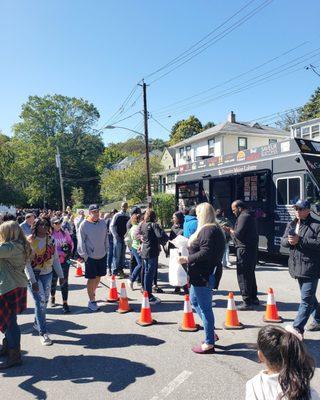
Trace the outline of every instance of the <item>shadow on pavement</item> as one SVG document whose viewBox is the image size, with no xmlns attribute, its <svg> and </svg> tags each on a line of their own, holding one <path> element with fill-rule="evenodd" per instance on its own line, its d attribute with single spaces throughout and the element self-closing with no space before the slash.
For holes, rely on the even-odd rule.
<svg viewBox="0 0 320 400">
<path fill-rule="evenodd" d="M 82 384 L 98 382 L 110 382 L 105 392 L 120 392 L 136 381 L 140 377 L 150 376 L 154 374 L 155 370 L 142 363 L 132 361 L 125 359 L 114 357 L 87 355 L 89 356 L 81 355 L 77 356 L 57 356 L 52 359 L 38 357 L 24 356 L 24 364 L 20 367 L 7 370 L 2 376 L 8 378 L 22 377 L 27 376 L 26 380 L 18 385 L 20 388 L 31 394 L 37 399 L 47 399 L 47 395 L 46 391 L 36 387 L 37 383 L 51 381 L 55 382 L 66 381 L 70 381 L 76 384 Z M 94 385 L 92 385 L 93 394 L 95 389 Z M 107 393 L 105 393 L 105 398 L 107 398 Z"/>
<path fill-rule="evenodd" d="M 221 355 L 227 355 L 232 356 L 243 357 L 249 360 L 257 362 L 258 360 L 256 343 L 237 343 L 239 344 L 234 344 L 226 346 L 219 345 L 215 344 L 215 347 L 218 351 L 214 354 Z"/>
</svg>

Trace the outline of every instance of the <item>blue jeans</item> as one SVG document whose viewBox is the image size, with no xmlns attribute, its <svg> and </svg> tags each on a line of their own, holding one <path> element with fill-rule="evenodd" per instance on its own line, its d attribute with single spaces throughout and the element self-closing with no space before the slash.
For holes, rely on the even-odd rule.
<svg viewBox="0 0 320 400">
<path fill-rule="evenodd" d="M 215 324 L 214 316 L 212 308 L 212 290 L 214 286 L 214 276 L 213 273 L 210 277 L 208 286 L 203 287 L 191 285 L 190 292 L 190 300 L 193 307 L 201 319 L 203 323 L 205 334 L 205 343 L 210 345 L 214 345 L 214 322 Z"/>
<path fill-rule="evenodd" d="M 301 301 L 299 306 L 298 313 L 293 323 L 293 327 L 297 329 L 302 333 L 304 332 L 304 328 L 311 314 L 315 321 L 320 324 L 320 308 L 316 296 L 317 287 L 318 283 L 318 279 L 312 279 L 298 278 L 301 296 Z"/>
<path fill-rule="evenodd" d="M 143 286 L 144 290 L 148 292 L 149 298 L 153 297 L 152 292 L 152 285 L 153 281 L 157 268 L 157 263 L 158 257 L 154 257 L 152 258 L 144 259 L 143 262 L 144 269 L 143 280 Z"/>
<path fill-rule="evenodd" d="M 112 234 L 111 236 L 109 233 L 108 238 L 108 248 L 107 265 L 108 269 L 112 269 L 113 260 L 114 250 L 114 246 Z"/>
<path fill-rule="evenodd" d="M 115 274 L 122 271 L 125 266 L 125 254 L 126 246 L 124 242 L 124 240 L 114 240 L 114 254 L 112 268 L 112 273 Z"/>
<path fill-rule="evenodd" d="M 51 288 L 52 276 L 52 272 L 44 275 L 35 274 L 36 279 L 39 286 L 39 292 L 35 292 L 32 290 L 32 286 L 29 281 L 29 288 L 35 303 L 35 318 L 37 325 L 39 329 L 40 335 L 47 333 L 46 316 L 46 309 L 50 294 Z"/>
<path fill-rule="evenodd" d="M 9 349 L 20 349 L 20 343 L 21 333 L 20 328 L 17 323 L 17 317 L 16 313 L 12 312 L 10 319 L 5 332 L 5 337 L 7 340 Z"/>
<path fill-rule="evenodd" d="M 142 262 L 141 258 L 137 250 L 138 249 L 131 248 L 131 251 L 137 263 L 137 265 L 132 272 L 131 276 L 130 274 L 130 279 L 132 282 L 136 281 L 136 280 L 139 276 L 141 274 Z"/>
</svg>

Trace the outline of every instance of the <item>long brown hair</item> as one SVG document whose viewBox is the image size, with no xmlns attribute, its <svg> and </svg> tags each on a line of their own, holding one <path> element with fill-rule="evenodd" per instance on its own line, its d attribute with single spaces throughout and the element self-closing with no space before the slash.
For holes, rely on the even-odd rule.
<svg viewBox="0 0 320 400">
<path fill-rule="evenodd" d="M 31 253 L 31 248 L 29 242 L 28 242 L 24 233 L 19 225 L 16 221 L 9 221 L 2 223 L 0 226 L 0 244 L 4 243 L 13 242 L 19 242 L 23 245 L 24 251 L 25 260 L 26 260 L 30 257 Z"/>
<path fill-rule="evenodd" d="M 273 326 L 266 326 L 261 328 L 258 334 L 258 348 L 263 354 L 273 369 L 279 372 L 279 376 L 278 380 L 282 391 L 282 399 L 295 400 L 311 400 L 310 386 L 310 382 L 314 374 L 315 366 L 314 361 L 307 351 L 304 344 L 298 337 L 282 328 Z"/>
</svg>

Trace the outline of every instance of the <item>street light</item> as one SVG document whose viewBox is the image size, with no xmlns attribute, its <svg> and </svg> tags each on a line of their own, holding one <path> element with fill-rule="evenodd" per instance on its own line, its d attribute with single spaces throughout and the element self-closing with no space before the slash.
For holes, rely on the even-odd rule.
<svg viewBox="0 0 320 400">
<path fill-rule="evenodd" d="M 144 137 L 145 141 L 145 155 L 146 163 L 147 183 L 147 201 L 150 208 L 152 204 L 151 193 L 151 183 L 150 172 L 149 151 L 149 146 L 148 139 L 146 135 L 142 133 L 132 129 L 120 126 L 108 125 L 103 128 L 104 129 L 114 129 L 119 128 L 117 129 L 122 129 L 133 132 L 140 136 Z"/>
</svg>

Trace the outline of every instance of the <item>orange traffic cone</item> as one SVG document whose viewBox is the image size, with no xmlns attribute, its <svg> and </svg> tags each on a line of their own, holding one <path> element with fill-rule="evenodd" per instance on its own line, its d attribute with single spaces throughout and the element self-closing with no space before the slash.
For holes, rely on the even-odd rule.
<svg viewBox="0 0 320 400">
<path fill-rule="evenodd" d="M 107 300 L 107 302 L 117 302 L 119 299 L 116 284 L 115 277 L 113 274 L 111 278 L 111 283 Z"/>
<path fill-rule="evenodd" d="M 244 327 L 239 321 L 235 304 L 233 292 L 229 292 L 227 309 L 226 316 L 226 320 L 224 324 L 224 329 L 230 330 L 235 329 L 243 329 Z"/>
<path fill-rule="evenodd" d="M 179 331 L 184 331 L 191 332 L 198 331 L 199 327 L 199 326 L 195 324 L 192 308 L 190 303 L 190 299 L 188 294 L 185 295 L 184 306 L 184 311 L 183 320 L 181 326 L 178 327 Z"/>
<path fill-rule="evenodd" d="M 151 311 L 149 302 L 148 293 L 147 291 L 144 291 L 143 296 L 141 311 L 140 317 L 139 320 L 136 321 L 137 324 L 141 326 L 148 326 L 156 323 L 156 321 L 152 319 Z"/>
<path fill-rule="evenodd" d="M 263 318 L 264 323 L 265 322 L 272 323 L 278 323 L 282 322 L 282 319 L 278 314 L 277 306 L 274 297 L 273 289 L 269 287 L 268 292 L 268 296 L 267 301 L 266 312 Z"/>
<path fill-rule="evenodd" d="M 83 275 L 82 264 L 78 259 L 77 264 L 75 276 L 76 277 L 82 277 Z"/>
<path fill-rule="evenodd" d="M 115 310 L 119 313 L 126 313 L 132 311 L 133 311 L 131 307 L 129 305 L 127 296 L 126 291 L 125 283 L 123 282 L 121 285 L 120 295 L 119 306 L 117 310 Z"/>
</svg>

